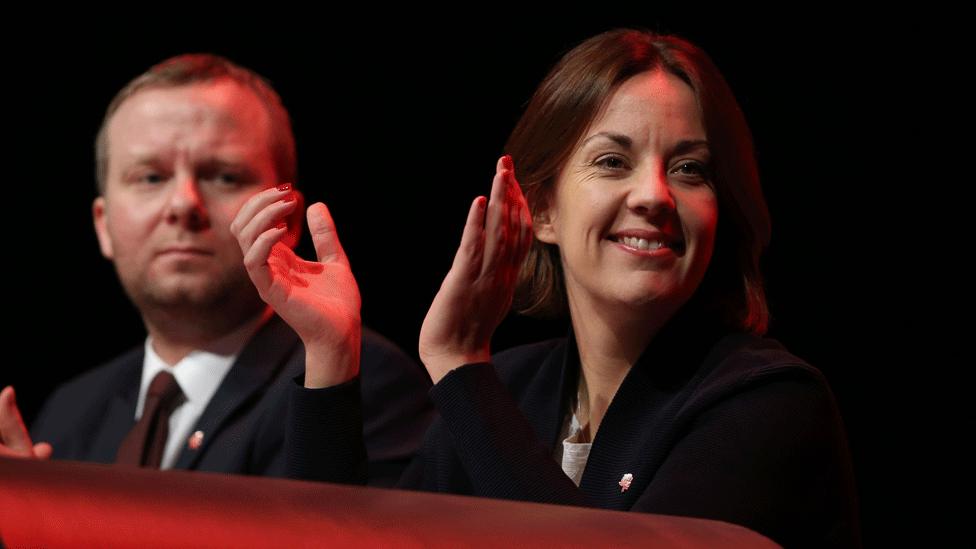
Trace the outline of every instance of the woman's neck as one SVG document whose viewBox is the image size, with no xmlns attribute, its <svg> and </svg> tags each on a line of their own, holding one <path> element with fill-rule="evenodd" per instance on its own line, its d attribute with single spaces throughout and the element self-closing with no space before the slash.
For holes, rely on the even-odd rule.
<svg viewBox="0 0 976 549">
<path fill-rule="evenodd" d="M 587 402 L 580 402 L 580 410 L 588 410 L 588 417 L 578 418 L 581 424 L 585 426 L 591 439 L 595 436 L 611 401 L 628 373 L 670 314 L 664 315 L 646 311 L 636 311 L 619 308 L 600 307 L 585 299 L 574 299 L 570 296 L 569 303 L 572 323 L 581 365 L 580 384 L 586 388 L 578 393 Z"/>
</svg>

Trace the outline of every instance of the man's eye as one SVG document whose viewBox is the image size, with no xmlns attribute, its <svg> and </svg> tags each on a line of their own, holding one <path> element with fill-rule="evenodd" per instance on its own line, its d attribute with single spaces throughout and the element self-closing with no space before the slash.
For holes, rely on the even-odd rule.
<svg viewBox="0 0 976 549">
<path fill-rule="evenodd" d="M 209 180 L 218 185 L 232 187 L 241 187 L 253 182 L 254 178 L 249 175 L 249 172 L 243 171 L 221 171 L 210 176 L 202 175 L 201 179 Z"/>
<path fill-rule="evenodd" d="M 150 183 L 154 184 L 163 182 L 164 180 L 163 176 L 156 172 L 148 172 L 142 175 L 137 179 L 141 182 Z"/>
</svg>

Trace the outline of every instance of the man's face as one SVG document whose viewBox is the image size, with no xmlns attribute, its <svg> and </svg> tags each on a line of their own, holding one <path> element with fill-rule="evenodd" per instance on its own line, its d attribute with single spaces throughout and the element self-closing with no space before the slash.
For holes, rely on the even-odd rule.
<svg viewBox="0 0 976 549">
<path fill-rule="evenodd" d="M 240 247 L 228 228 L 244 201 L 260 190 L 278 184 L 271 151 L 271 123 L 267 110 L 251 91 L 228 79 L 185 86 L 142 90 L 123 102 L 108 124 L 108 168 L 103 196 L 96 199 L 93 205 L 94 223 L 102 254 L 113 261 L 124 288 L 139 309 L 154 308 L 176 310 L 218 307 L 250 300 L 257 302 L 257 295 L 244 269 Z"/>
</svg>

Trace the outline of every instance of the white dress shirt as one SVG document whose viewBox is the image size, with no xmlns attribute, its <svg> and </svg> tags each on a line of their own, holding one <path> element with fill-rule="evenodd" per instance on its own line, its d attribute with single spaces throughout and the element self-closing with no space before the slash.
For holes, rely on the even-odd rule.
<svg viewBox="0 0 976 549">
<path fill-rule="evenodd" d="M 146 340 L 141 381 L 135 416 L 136 422 L 141 417 L 149 385 L 158 372 L 164 370 L 172 373 L 186 398 L 170 415 L 168 436 L 160 469 L 171 469 L 175 463 L 180 452 L 187 443 L 197 422 L 246 343 L 269 316 L 265 314 L 202 349 L 193 351 L 173 366 L 167 364 L 154 350 L 151 335 Z"/>
</svg>

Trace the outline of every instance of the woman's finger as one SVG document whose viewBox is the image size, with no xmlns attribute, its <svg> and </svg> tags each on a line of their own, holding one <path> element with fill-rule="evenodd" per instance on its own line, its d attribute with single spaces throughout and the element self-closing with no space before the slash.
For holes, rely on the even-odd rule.
<svg viewBox="0 0 976 549">
<path fill-rule="evenodd" d="M 505 163 L 505 157 L 501 157 L 496 166 L 496 173 L 493 179 L 491 192 L 488 200 L 485 230 L 485 244 L 484 259 L 481 271 L 483 276 L 497 271 L 500 262 L 504 261 L 506 229 L 506 217 L 505 204 L 506 200 Z"/>
<path fill-rule="evenodd" d="M 244 255 L 244 265 L 260 295 L 265 296 L 273 280 L 271 269 L 269 265 L 269 258 L 274 244 L 282 240 L 288 232 L 286 224 L 282 223 L 277 226 L 264 231 L 254 242 Z"/>
<path fill-rule="evenodd" d="M 237 237 L 242 249 L 246 253 L 258 238 L 272 228 L 280 227 L 283 219 L 297 207 L 298 203 L 294 194 L 289 194 L 284 199 L 273 202 L 257 212 L 240 230 Z"/>
<path fill-rule="evenodd" d="M 485 236 L 484 224 L 487 200 L 484 196 L 478 196 L 473 201 L 470 207 L 462 233 L 462 238 L 454 258 L 451 270 L 462 274 L 466 280 L 476 276 L 480 273 L 483 256 Z"/>
<path fill-rule="evenodd" d="M 258 212 L 274 202 L 281 200 L 292 194 L 292 184 L 285 183 L 271 188 L 265 189 L 251 196 L 244 204 L 238 212 L 231 224 L 230 230 L 235 236 L 239 236 L 244 227 L 256 216 Z"/>
<path fill-rule="evenodd" d="M 326 205 L 321 201 L 310 206 L 307 211 L 307 220 L 318 259 L 320 263 L 339 262 L 348 265 L 348 261 L 338 237 L 334 221 Z"/>
</svg>

